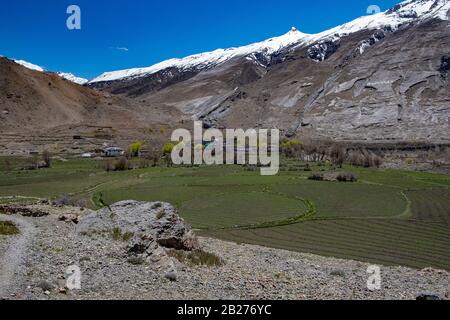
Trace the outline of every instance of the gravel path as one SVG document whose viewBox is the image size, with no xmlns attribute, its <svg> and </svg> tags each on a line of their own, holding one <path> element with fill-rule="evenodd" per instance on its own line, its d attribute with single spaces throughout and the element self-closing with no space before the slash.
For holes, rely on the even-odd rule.
<svg viewBox="0 0 450 320">
<path fill-rule="evenodd" d="M 450 273 L 432 269 L 416 270 L 404 267 L 381 267 L 381 289 L 372 291 L 367 288 L 369 264 L 355 261 L 343 260 L 250 245 L 232 243 L 210 238 L 199 238 L 204 250 L 219 256 L 226 262 L 222 267 L 190 267 L 177 262 L 177 281 L 170 281 L 159 271 L 146 264 L 134 264 L 129 261 L 126 252 L 126 242 L 114 241 L 108 236 L 95 235 L 83 236 L 77 233 L 73 224 L 59 221 L 55 214 L 46 217 L 34 218 L 2 217 L 20 224 L 22 235 L 6 240 L 0 238 L 0 249 L 6 246 L 8 250 L 1 258 L 0 290 L 8 294 L 10 299 L 186 299 L 374 299 L 414 299 L 422 293 L 434 294 L 443 299 L 450 299 Z M 81 290 L 65 291 L 67 267 L 77 265 L 81 271 Z M 17 265 L 26 266 L 24 271 L 15 272 Z M 40 236 L 35 236 L 29 251 L 25 250 L 38 231 Z"/>
<path fill-rule="evenodd" d="M 14 293 L 15 288 L 19 287 L 20 283 L 23 279 L 24 262 L 25 262 L 28 249 L 34 237 L 36 230 L 32 223 L 24 218 L 17 216 L 8 216 L 0 215 L 0 221 L 9 221 L 14 223 L 19 228 L 20 232 L 18 235 L 11 237 L 4 237 L 5 239 L 0 240 L 0 298 L 5 298 Z"/>
</svg>

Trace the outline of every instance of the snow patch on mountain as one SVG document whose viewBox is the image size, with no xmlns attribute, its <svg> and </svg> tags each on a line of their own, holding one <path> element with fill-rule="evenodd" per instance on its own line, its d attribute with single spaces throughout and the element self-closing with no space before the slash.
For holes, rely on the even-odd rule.
<svg viewBox="0 0 450 320">
<path fill-rule="evenodd" d="M 88 82 L 88 80 L 74 75 L 72 73 L 56 72 L 57 75 L 65 79 L 75 83 L 78 84 L 82 85 Z M 14 62 L 28 69 L 40 72 L 45 72 L 46 70 L 42 67 L 31 63 L 24 60 L 19 60 L 13 59 Z"/>
<path fill-rule="evenodd" d="M 386 35 L 385 34 L 382 30 L 379 30 L 375 32 L 369 39 L 361 41 L 357 50 L 361 56 L 364 53 L 366 49 L 372 46 L 383 39 L 384 39 Z"/>
<path fill-rule="evenodd" d="M 88 82 L 88 80 L 83 78 L 79 77 L 76 76 L 71 73 L 68 73 L 58 72 L 57 75 L 65 79 L 75 83 L 78 84 L 82 85 Z"/>
<path fill-rule="evenodd" d="M 389 27 L 394 31 L 400 26 L 404 24 L 417 21 L 420 22 L 428 19 L 437 18 L 443 20 L 449 20 L 447 13 L 450 8 L 450 0 L 407 0 L 395 6 L 391 9 L 385 12 L 361 17 L 350 22 L 323 32 L 316 35 L 316 41 L 331 36 L 344 36 L 363 30 L 374 30 Z"/>
<path fill-rule="evenodd" d="M 23 60 L 12 60 L 16 63 L 23 66 L 23 67 L 27 68 L 31 70 L 39 71 L 40 72 L 44 72 L 45 70 L 45 69 L 39 66 L 28 62 Z"/>
</svg>

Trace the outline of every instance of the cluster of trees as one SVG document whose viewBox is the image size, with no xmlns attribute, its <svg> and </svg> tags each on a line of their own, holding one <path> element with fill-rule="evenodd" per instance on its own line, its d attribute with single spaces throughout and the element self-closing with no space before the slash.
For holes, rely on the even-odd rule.
<svg viewBox="0 0 450 320">
<path fill-rule="evenodd" d="M 51 155 L 49 151 L 45 150 L 46 151 L 43 151 L 41 155 L 37 154 L 35 154 L 29 159 L 28 164 L 22 169 L 31 170 L 42 169 L 46 168 L 50 168 L 52 163 Z"/>
<path fill-rule="evenodd" d="M 364 167 L 379 167 L 382 163 L 382 158 L 376 154 L 363 148 L 349 148 L 342 143 L 322 141 L 310 141 L 290 140 L 286 139 L 281 142 L 280 147 L 281 153 L 288 158 L 293 158 L 307 162 L 322 162 L 329 161 L 335 165 L 341 167 L 344 163 Z"/>
<path fill-rule="evenodd" d="M 104 170 L 108 172 L 113 171 L 124 171 L 129 170 L 160 166 L 159 165 L 164 154 L 165 153 L 158 150 L 145 151 L 147 152 L 143 153 L 143 143 L 139 142 L 134 142 L 136 143 L 131 144 L 128 150 L 125 155 L 114 159 L 109 159 L 100 161 L 100 167 Z"/>
</svg>

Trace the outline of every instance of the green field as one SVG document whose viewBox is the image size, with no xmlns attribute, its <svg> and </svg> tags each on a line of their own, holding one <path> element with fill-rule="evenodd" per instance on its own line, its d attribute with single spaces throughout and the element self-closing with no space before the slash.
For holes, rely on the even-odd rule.
<svg viewBox="0 0 450 320">
<path fill-rule="evenodd" d="M 161 167 L 111 173 L 104 172 L 94 160 L 73 160 L 66 162 L 55 162 L 52 168 L 33 171 L 10 170 L 10 166 L 4 166 L 0 157 L 0 202 L 20 202 L 33 201 L 38 198 L 56 198 L 67 194 L 73 199 L 85 199 L 93 209 L 125 199 L 166 201 L 175 205 L 186 220 L 201 234 L 242 243 L 257 244 L 290 250 L 391 265 L 404 265 L 418 268 L 433 267 L 450 270 L 450 177 L 438 174 L 345 167 L 344 170 L 354 172 L 359 178 L 358 183 L 348 183 L 313 181 L 306 179 L 312 172 L 304 170 L 305 164 L 285 161 L 279 176 L 267 177 L 260 176 L 258 171 L 249 171 L 237 166 L 170 168 Z M 326 166 L 312 166 L 313 172 L 332 170 Z"/>
</svg>

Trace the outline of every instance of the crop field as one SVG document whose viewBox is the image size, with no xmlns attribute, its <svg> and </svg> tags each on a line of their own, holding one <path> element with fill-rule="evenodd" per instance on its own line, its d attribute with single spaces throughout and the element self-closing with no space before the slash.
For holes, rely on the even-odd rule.
<svg viewBox="0 0 450 320">
<path fill-rule="evenodd" d="M 176 206 L 181 214 L 200 234 L 237 242 L 254 244 L 290 250 L 390 265 L 404 265 L 417 268 L 432 267 L 450 270 L 450 176 L 429 173 L 347 167 L 340 169 L 357 174 L 358 182 L 347 183 L 307 180 L 310 173 L 336 170 L 326 165 L 309 165 L 288 161 L 283 162 L 282 170 L 278 176 L 268 177 L 259 176 L 259 171 L 252 171 L 236 166 L 192 167 L 159 167 L 117 172 L 104 172 L 95 160 L 73 160 L 55 162 L 51 169 L 24 171 L 11 169 L 11 162 L 18 163 L 23 160 L 9 159 L 6 166 L 0 157 L 0 202 L 26 202 L 44 198 L 54 199 L 65 195 L 74 200 L 84 200 L 90 208 L 98 208 L 121 200 L 130 199 L 146 201 L 167 201 Z"/>
</svg>

